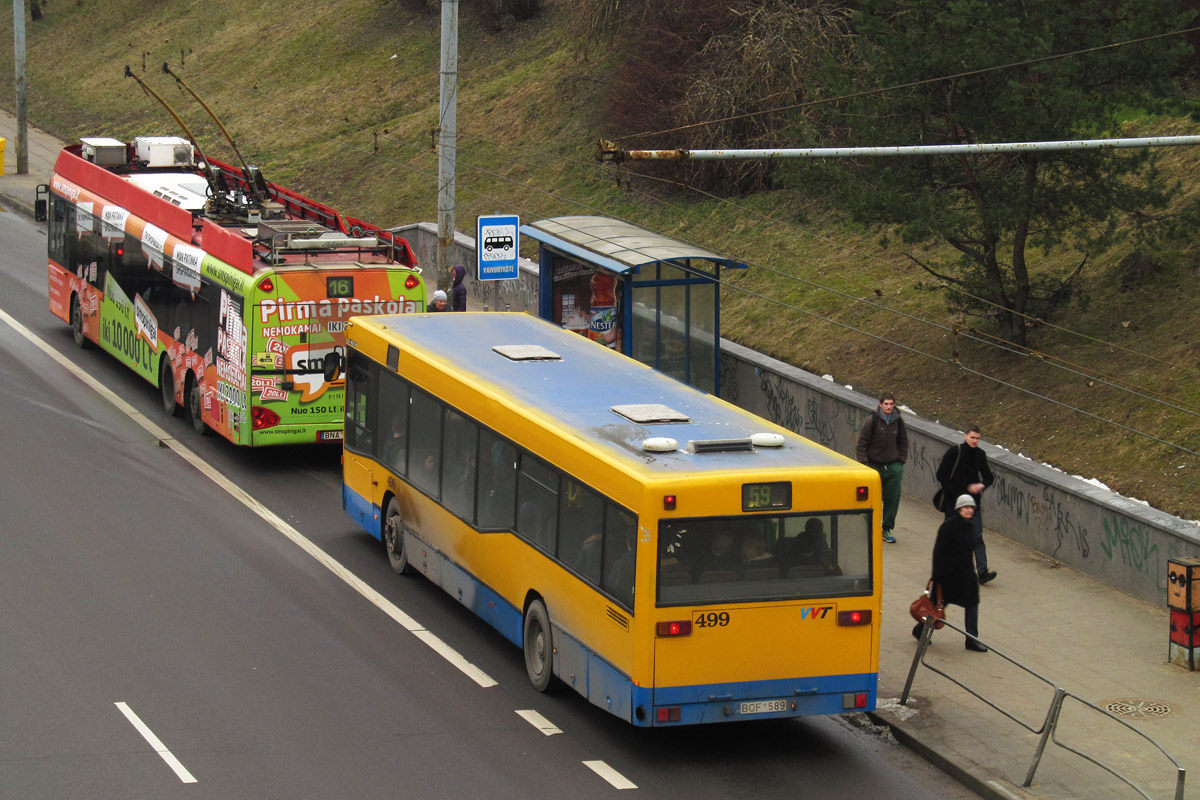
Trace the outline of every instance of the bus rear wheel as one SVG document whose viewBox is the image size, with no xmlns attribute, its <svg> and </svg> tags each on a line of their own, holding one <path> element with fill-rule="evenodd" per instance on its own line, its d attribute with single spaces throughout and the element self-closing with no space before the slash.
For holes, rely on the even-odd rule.
<svg viewBox="0 0 1200 800">
<path fill-rule="evenodd" d="M 551 685 L 553 674 L 553 656 L 552 635 L 547 611 L 545 605 L 539 598 L 530 603 L 525 616 L 523 630 L 523 644 L 525 663 L 531 684 L 538 692 L 546 692 Z"/>
<path fill-rule="evenodd" d="M 207 434 L 208 428 L 202 417 L 202 409 L 203 395 L 199 387 L 199 383 L 194 374 L 188 373 L 185 391 L 186 409 L 188 418 L 197 434 L 202 436 Z"/>
<path fill-rule="evenodd" d="M 84 334 L 81 308 L 78 294 L 72 295 L 70 310 L 70 322 L 74 341 L 77 346 L 81 348 L 88 348 L 89 341 Z"/>
<path fill-rule="evenodd" d="M 390 566 L 398 574 L 403 574 L 409 571 L 407 555 L 404 549 L 404 542 L 402 516 L 397 498 L 392 496 L 388 501 L 385 514 L 382 535 Z"/>
<path fill-rule="evenodd" d="M 159 377 L 164 411 L 169 416 L 177 416 L 179 409 L 175 396 L 174 377 L 169 358 L 163 358 L 160 365 L 160 373 Z"/>
</svg>

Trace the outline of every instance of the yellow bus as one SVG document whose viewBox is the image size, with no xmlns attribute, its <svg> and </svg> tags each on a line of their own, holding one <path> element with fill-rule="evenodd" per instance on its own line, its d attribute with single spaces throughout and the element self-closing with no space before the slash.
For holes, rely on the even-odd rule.
<svg viewBox="0 0 1200 800">
<path fill-rule="evenodd" d="M 394 570 L 422 573 L 523 649 L 529 678 L 538 690 L 565 683 L 594 704 L 637 726 L 679 725 L 872 710 L 876 703 L 881 597 L 879 477 L 873 470 L 547 321 L 516 312 L 352 317 L 347 332 L 343 509 L 383 545 Z"/>
</svg>

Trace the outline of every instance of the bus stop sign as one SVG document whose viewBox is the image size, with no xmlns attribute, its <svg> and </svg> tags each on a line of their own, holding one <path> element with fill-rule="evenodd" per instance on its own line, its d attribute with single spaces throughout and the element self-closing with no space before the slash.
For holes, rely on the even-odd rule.
<svg viewBox="0 0 1200 800">
<path fill-rule="evenodd" d="M 477 224 L 476 251 L 477 255 L 477 278 L 481 281 L 518 278 L 518 234 L 519 220 L 517 216 L 479 216 Z"/>
</svg>

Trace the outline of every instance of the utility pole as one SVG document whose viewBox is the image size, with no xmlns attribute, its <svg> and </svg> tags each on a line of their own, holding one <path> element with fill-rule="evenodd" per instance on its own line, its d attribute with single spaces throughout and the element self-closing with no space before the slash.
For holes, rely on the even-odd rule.
<svg viewBox="0 0 1200 800">
<path fill-rule="evenodd" d="M 17 131 L 16 152 L 17 174 L 28 174 L 27 100 L 26 79 L 25 5 L 24 0 L 14 0 L 13 6 L 14 22 L 14 42 L 15 96 Z"/>
<path fill-rule="evenodd" d="M 448 288 L 449 253 L 453 242 L 455 226 L 455 184 L 458 39 L 458 0 L 441 0 L 441 65 L 439 131 L 438 208 L 438 241 L 436 265 L 437 273 L 436 285 L 444 289 Z"/>
</svg>

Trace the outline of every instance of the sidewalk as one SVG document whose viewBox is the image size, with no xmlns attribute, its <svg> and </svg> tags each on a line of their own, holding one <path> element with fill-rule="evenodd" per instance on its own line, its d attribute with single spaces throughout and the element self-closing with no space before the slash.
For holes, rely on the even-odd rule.
<svg viewBox="0 0 1200 800">
<path fill-rule="evenodd" d="M 1200 723 L 1200 675 L 1167 663 L 1169 620 L 1166 608 L 1156 608 L 993 533 L 985 532 L 989 567 L 999 573 L 997 579 L 981 588 L 980 640 L 1062 688 L 1101 708 L 1133 712 L 1117 715 L 1163 747 L 1190 772 L 1185 797 L 1200 798 Z M 918 667 L 907 708 L 898 705 L 916 648 L 908 606 L 924 587 L 930 573 L 932 545 L 943 516 L 927 504 L 905 497 L 898 515 L 897 544 L 883 546 L 885 588 L 880 663 L 879 709 L 874 720 L 891 725 L 898 738 L 983 796 L 993 798 L 1136 798 L 1137 793 L 1107 772 L 1050 742 L 1028 789 L 1021 788 L 1040 738 L 928 668 Z M 1174 798 L 1176 772 L 1172 763 L 1149 743 L 1088 707 L 1069 699 L 1064 703 L 1057 740 L 1120 771 L 1156 800 Z M 946 629 L 936 632 L 925 660 L 1038 730 L 1042 728 L 1054 690 L 996 655 L 965 651 L 962 634 Z M 948 621 L 963 627 L 962 608 L 947 606 Z"/>
<path fill-rule="evenodd" d="M 980 639 L 1054 683 L 1096 705 L 1134 711 L 1121 718 L 1159 743 L 1190 771 L 1200 767 L 1200 672 L 1191 673 L 1167 663 L 1169 621 L 1166 608 L 1155 608 L 992 533 L 986 533 L 990 566 L 1000 576 L 981 590 Z M 891 727 L 898 739 L 985 797 L 1059 799 L 1134 798 L 1137 793 L 1101 769 L 1052 743 L 1047 747 L 1029 790 L 1021 787 L 1036 751 L 1038 737 L 925 666 L 917 670 L 907 708 L 898 706 L 916 647 L 908 608 L 929 577 L 932 545 L 941 517 L 929 504 L 905 497 L 898 516 L 897 543 L 884 547 L 884 602 L 880 665 L 879 709 L 872 717 Z M 1054 692 L 995 654 L 964 651 L 961 634 L 947 629 L 937 632 L 926 660 L 1037 729 L 1042 725 Z M 1060 723 L 1058 740 L 1119 770 L 1156 799 L 1174 797 L 1175 770 L 1170 762 L 1145 741 L 1079 703 L 1067 700 Z M 35 185 L 48 182 L 61 141 L 29 127 L 29 175 L 16 175 L 15 118 L 0 110 L 0 135 L 8 139 L 5 174 L 0 177 L 0 207 L 32 214 Z M 1200 770 L 1190 776 L 1185 797 L 1200 800 Z M 948 607 L 949 621 L 962 627 L 962 608 Z"/>
<path fill-rule="evenodd" d="M 32 217 L 36 185 L 49 182 L 58 153 L 64 145 L 58 139 L 29 125 L 27 129 L 28 142 L 27 147 L 29 172 L 25 175 L 17 175 L 17 126 L 15 117 L 0 109 L 0 137 L 7 139 L 4 157 L 4 173 L 0 178 L 0 207 L 6 211 L 16 211 Z"/>
</svg>

